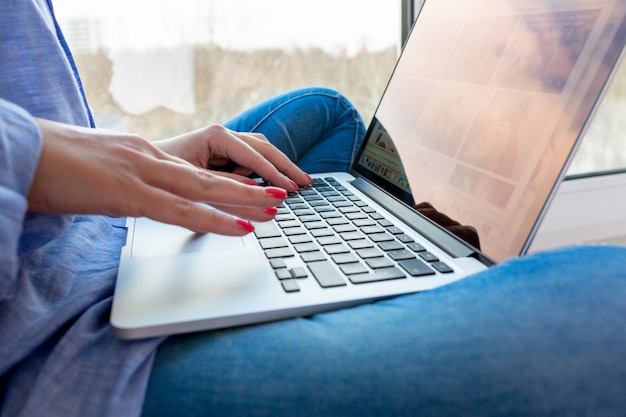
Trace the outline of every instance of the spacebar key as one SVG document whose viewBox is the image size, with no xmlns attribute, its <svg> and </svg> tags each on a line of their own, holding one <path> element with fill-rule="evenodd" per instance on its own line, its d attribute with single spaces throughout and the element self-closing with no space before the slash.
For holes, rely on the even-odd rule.
<svg viewBox="0 0 626 417">
<path fill-rule="evenodd" d="M 308 267 L 317 281 L 318 281 L 319 285 L 324 288 L 340 286 L 346 286 L 346 281 L 342 277 L 337 269 L 328 261 L 321 261 L 317 262 L 312 262 L 307 264 Z"/>
</svg>

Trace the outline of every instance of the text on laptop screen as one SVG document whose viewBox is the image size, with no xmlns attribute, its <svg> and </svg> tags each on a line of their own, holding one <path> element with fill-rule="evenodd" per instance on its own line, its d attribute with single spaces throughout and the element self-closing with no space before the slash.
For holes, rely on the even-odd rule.
<svg viewBox="0 0 626 417">
<path fill-rule="evenodd" d="M 446 0 L 436 2 L 427 0 L 375 115 L 368 142 L 356 161 L 356 169 L 375 180 L 391 182 L 398 191 L 411 192 L 414 202 L 429 202 L 453 219 L 477 229 L 483 251 L 498 262 L 527 250 L 528 239 L 537 225 L 536 220 L 558 178 L 563 175 L 566 160 L 570 157 L 609 74 L 619 57 L 626 33 L 626 2 L 622 0 L 599 0 L 583 4 L 575 0 Z"/>
</svg>

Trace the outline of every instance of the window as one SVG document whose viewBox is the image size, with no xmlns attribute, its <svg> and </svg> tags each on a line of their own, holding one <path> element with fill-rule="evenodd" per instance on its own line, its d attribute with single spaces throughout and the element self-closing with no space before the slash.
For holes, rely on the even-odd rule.
<svg viewBox="0 0 626 417">
<path fill-rule="evenodd" d="M 570 174 L 582 174 L 597 171 L 608 171 L 626 169 L 626 65 L 623 61 L 602 101 L 594 118 L 583 140 L 576 156 L 570 168 Z"/>
<path fill-rule="evenodd" d="M 266 98 L 296 87 L 322 85 L 342 91 L 356 105 L 366 121 L 370 120 L 394 66 L 401 42 L 423 0 L 403 0 L 399 3 L 382 0 L 323 0 L 305 3 L 291 0 L 237 0 L 189 0 L 174 2 L 170 0 L 55 0 L 56 14 L 72 47 L 98 126 L 139 133 L 150 139 L 159 139 L 212 123 L 220 123 Z M 570 168 L 570 174 L 626 168 L 626 65 L 622 65 L 598 111 Z"/>
<path fill-rule="evenodd" d="M 55 12 L 74 54 L 97 124 L 102 127 L 138 133 L 150 139 L 160 139 L 213 123 L 221 123 L 262 100 L 294 88 L 315 85 L 334 88 L 345 94 L 357 107 L 367 122 L 373 114 L 395 64 L 400 44 L 400 4 L 381 0 L 321 0 L 314 2 L 286 0 L 183 0 L 55 0 Z"/>
</svg>

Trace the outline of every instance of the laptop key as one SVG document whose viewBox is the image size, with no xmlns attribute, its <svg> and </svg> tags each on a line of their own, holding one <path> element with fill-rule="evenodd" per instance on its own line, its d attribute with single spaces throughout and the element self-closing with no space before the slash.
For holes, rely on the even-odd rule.
<svg viewBox="0 0 626 417">
<path fill-rule="evenodd" d="M 314 214 L 310 215 L 307 215 L 299 217 L 300 221 L 303 223 L 309 223 L 318 222 L 321 220 L 320 217 Z"/>
<path fill-rule="evenodd" d="M 276 249 L 269 249 L 265 251 L 265 254 L 268 259 L 283 258 L 287 258 L 292 257 L 295 255 L 294 254 L 290 248 L 278 248 Z"/>
<path fill-rule="evenodd" d="M 414 242 L 414 239 L 409 236 L 405 234 L 399 234 L 397 237 L 397 239 L 406 244 Z"/>
<path fill-rule="evenodd" d="M 332 236 L 326 236 L 318 238 L 317 241 L 321 246 L 333 245 L 342 243 L 341 239 L 334 235 L 330 235 Z"/>
<path fill-rule="evenodd" d="M 278 279 L 281 280 L 292 279 L 293 277 L 289 270 L 286 268 L 283 268 L 275 270 L 275 273 Z"/>
<path fill-rule="evenodd" d="M 376 258 L 366 259 L 366 263 L 370 268 L 374 269 L 378 269 L 391 267 L 395 264 L 388 259 L 384 257 L 378 257 Z"/>
<path fill-rule="evenodd" d="M 431 266 L 441 273 L 452 273 L 453 269 L 445 263 L 440 261 L 431 264 Z"/>
<path fill-rule="evenodd" d="M 369 235 L 369 238 L 374 242 L 378 243 L 388 241 L 393 241 L 394 237 L 391 235 L 387 233 L 379 233 L 375 234 Z"/>
<path fill-rule="evenodd" d="M 311 230 L 311 235 L 316 238 L 319 238 L 327 236 L 334 236 L 334 234 L 332 230 L 328 228 L 323 228 L 325 229 L 317 229 Z"/>
<path fill-rule="evenodd" d="M 366 239 L 362 239 L 358 240 L 354 240 L 348 241 L 348 245 L 353 249 L 356 250 L 370 248 L 374 246 L 373 243 Z"/>
<path fill-rule="evenodd" d="M 325 222 L 321 221 L 317 221 L 313 222 L 305 223 L 305 227 L 309 230 L 326 228 L 326 226 Z"/>
<path fill-rule="evenodd" d="M 358 262 L 358 258 L 354 255 L 350 253 L 345 253 L 347 254 L 343 254 L 333 255 L 331 258 L 335 263 L 339 265 Z"/>
<path fill-rule="evenodd" d="M 296 267 L 289 270 L 290 273 L 293 278 L 304 278 L 308 277 L 308 273 L 304 267 Z"/>
<path fill-rule="evenodd" d="M 400 249 L 402 250 L 397 250 L 388 252 L 388 254 L 393 260 L 397 261 L 416 258 L 415 257 L 415 255 L 411 252 L 405 249 Z"/>
<path fill-rule="evenodd" d="M 330 203 L 327 202 L 323 200 L 318 200 L 320 201 L 311 201 L 309 204 L 312 206 L 310 207 L 315 207 L 330 206 Z"/>
<path fill-rule="evenodd" d="M 439 258 L 435 255 L 429 252 L 424 251 L 424 252 L 419 253 L 419 256 L 424 260 L 428 262 L 434 262 L 439 261 Z"/>
<path fill-rule="evenodd" d="M 360 263 L 348 263 L 350 264 L 345 264 L 340 266 L 341 271 L 345 274 L 347 275 L 351 275 L 367 273 L 368 271 L 367 267 L 366 267 Z"/>
<path fill-rule="evenodd" d="M 348 276 L 348 278 L 352 283 L 357 284 L 374 282 L 390 280 L 397 279 L 403 279 L 407 276 L 399 269 L 395 267 L 391 268 L 386 268 L 377 270 L 372 273 L 357 274 Z"/>
<path fill-rule="evenodd" d="M 313 215 L 315 215 L 315 211 L 307 208 L 307 209 L 294 210 L 293 213 L 296 216 L 300 218 L 304 216 Z"/>
<path fill-rule="evenodd" d="M 383 257 L 384 255 L 381 251 L 375 248 L 367 248 L 369 249 L 365 249 L 357 250 L 357 254 L 363 259 L 370 259 L 374 258 Z"/>
<path fill-rule="evenodd" d="M 307 263 L 309 262 L 322 261 L 327 259 L 325 254 L 320 251 L 315 251 L 317 252 L 308 252 L 300 254 L 300 256 L 303 262 Z"/>
<path fill-rule="evenodd" d="M 270 265 L 271 265 L 273 269 L 277 269 L 286 268 L 286 264 L 284 260 L 284 259 L 279 258 L 277 259 L 273 259 L 270 261 Z"/>
<path fill-rule="evenodd" d="M 333 218 L 342 217 L 342 214 L 337 211 L 333 210 L 334 211 L 329 211 L 320 213 L 320 217 L 324 218 L 325 219 L 329 219 Z"/>
<path fill-rule="evenodd" d="M 258 223 L 254 222 L 255 230 L 255 236 L 260 239 L 265 238 L 280 237 L 281 235 L 280 231 L 274 222 L 260 222 Z"/>
<path fill-rule="evenodd" d="M 350 224 L 347 224 L 343 225 L 337 225 L 332 228 L 338 233 L 343 233 L 355 231 L 358 229 L 356 227 Z"/>
<path fill-rule="evenodd" d="M 295 227 L 291 228 L 288 228 L 283 231 L 286 236 L 292 236 L 306 234 L 306 230 L 302 227 Z"/>
<path fill-rule="evenodd" d="M 348 220 L 343 217 L 333 217 L 335 218 L 331 218 L 327 219 L 327 223 L 331 226 L 341 225 L 344 224 L 348 224 L 349 222 Z"/>
<path fill-rule="evenodd" d="M 404 246 L 400 243 L 399 242 L 394 240 L 395 241 L 388 241 L 379 243 L 378 245 L 382 250 L 387 251 L 392 251 L 404 249 Z"/>
<path fill-rule="evenodd" d="M 289 242 L 293 244 L 293 245 L 305 243 L 309 243 L 313 241 L 312 238 L 305 234 L 306 235 L 299 235 L 291 236 L 288 238 Z"/>
<path fill-rule="evenodd" d="M 307 265 L 309 269 L 321 287 L 326 288 L 341 286 L 347 285 L 346 281 L 344 280 L 339 271 L 335 268 L 331 262 L 327 261 L 322 261 L 318 262 L 312 262 Z"/>
<path fill-rule="evenodd" d="M 366 219 L 358 219 L 353 222 L 356 226 L 361 227 L 370 227 L 375 225 L 376 223 L 372 220 L 368 218 L 364 218 Z"/>
<path fill-rule="evenodd" d="M 373 234 L 384 233 L 384 229 L 378 226 L 366 226 L 361 229 L 362 232 L 366 234 Z"/>
<path fill-rule="evenodd" d="M 295 292 L 299 292 L 300 290 L 299 286 L 296 280 L 294 279 L 287 279 L 289 280 L 285 280 L 281 281 L 281 284 L 285 292 L 290 293 Z"/>
<path fill-rule="evenodd" d="M 416 242 L 412 242 L 407 245 L 408 248 L 415 252 L 421 252 L 426 250 L 423 246 Z"/>
<path fill-rule="evenodd" d="M 348 241 L 355 240 L 359 240 L 364 238 L 364 235 L 359 232 L 355 231 L 356 232 L 350 232 L 342 233 L 340 236 L 343 240 Z"/>
<path fill-rule="evenodd" d="M 427 266 L 424 262 L 418 259 L 412 259 L 408 260 L 399 261 L 399 265 L 409 273 L 410 275 L 415 277 L 420 276 L 434 275 L 436 273 L 432 269 Z"/>
<path fill-rule="evenodd" d="M 355 212 L 347 213 L 345 217 L 352 221 L 353 221 L 361 219 L 365 219 L 367 218 L 367 214 L 364 213 L 359 211 L 360 212 Z"/>
<path fill-rule="evenodd" d="M 333 245 L 328 245 L 323 248 L 329 255 L 341 254 L 342 253 L 349 253 L 350 249 L 346 246 L 343 244 L 337 244 Z"/>
<path fill-rule="evenodd" d="M 284 229 L 298 227 L 301 225 L 300 221 L 296 220 L 290 220 L 288 221 L 279 221 L 278 224 L 280 228 Z"/>
<path fill-rule="evenodd" d="M 311 243 L 306 243 L 298 244 L 294 245 L 294 249 L 299 253 L 312 252 L 314 252 L 318 250 L 318 245 L 313 242 L 309 242 Z"/>
<path fill-rule="evenodd" d="M 269 238 L 259 239 L 260 246 L 265 250 L 266 249 L 271 249 L 287 247 L 288 245 L 287 241 L 281 237 L 276 237 L 274 238 Z"/>
<path fill-rule="evenodd" d="M 289 205 L 289 206 L 297 204 L 303 204 L 304 202 L 304 200 L 299 197 L 289 197 L 284 200 L 285 204 Z"/>
</svg>

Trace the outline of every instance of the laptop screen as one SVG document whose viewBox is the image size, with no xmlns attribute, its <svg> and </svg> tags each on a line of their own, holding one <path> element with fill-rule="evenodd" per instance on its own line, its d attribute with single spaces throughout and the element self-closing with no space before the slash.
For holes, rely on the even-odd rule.
<svg viewBox="0 0 626 417">
<path fill-rule="evenodd" d="M 620 59 L 626 33 L 626 1 L 620 0 L 426 0 L 371 124 L 367 139 L 352 167 L 355 171 L 387 189 L 409 204 L 425 202 L 463 224 L 473 226 L 478 232 L 483 252 L 498 262 L 525 252 L 536 229 L 542 212 L 576 148 L 577 142 L 616 63 Z"/>
</svg>

